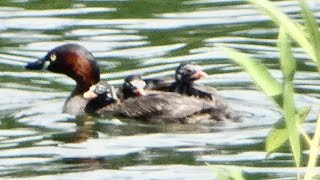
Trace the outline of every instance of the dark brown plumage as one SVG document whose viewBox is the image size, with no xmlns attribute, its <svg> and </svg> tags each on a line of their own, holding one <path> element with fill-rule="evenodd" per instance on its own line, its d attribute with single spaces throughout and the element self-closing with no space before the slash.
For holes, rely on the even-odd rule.
<svg viewBox="0 0 320 180">
<path fill-rule="evenodd" d="M 145 89 L 157 90 L 158 91 L 173 92 L 188 96 L 193 96 L 214 101 L 219 98 L 218 97 L 217 91 L 215 88 L 198 84 L 194 82 L 207 76 L 207 74 L 201 70 L 199 66 L 193 63 L 184 63 L 179 65 L 176 69 L 175 78 L 175 80 L 152 79 L 145 79 L 146 85 Z"/>
<path fill-rule="evenodd" d="M 138 74 L 127 77 L 121 88 L 118 90 L 117 95 L 121 97 L 121 103 L 110 103 L 110 105 L 104 107 L 97 111 L 100 114 L 106 114 L 115 116 L 132 117 L 142 119 L 151 122 L 156 122 L 160 121 L 167 122 L 194 123 L 199 123 L 197 122 L 206 123 L 226 120 L 232 118 L 232 112 L 226 103 L 209 101 L 204 99 L 193 97 L 184 96 L 176 93 L 156 91 L 148 91 L 142 92 L 145 85 L 145 83 Z M 111 86 L 106 83 L 104 89 L 110 89 L 107 91 L 110 97 Z M 106 99 L 110 99 L 105 97 L 105 93 L 100 92 L 98 100 L 102 96 Z"/>
<path fill-rule="evenodd" d="M 123 85 L 128 87 L 122 92 L 123 88 L 119 89 L 123 94 L 128 93 L 132 96 L 123 96 L 128 98 L 125 98 L 121 101 L 111 101 L 112 97 L 108 97 L 113 93 L 105 93 L 99 94 L 97 99 L 108 100 L 109 104 L 96 111 L 99 115 L 116 116 L 135 118 L 148 122 L 155 123 L 161 122 L 168 123 L 176 122 L 181 123 L 211 123 L 227 119 L 224 105 L 220 105 L 206 100 L 193 97 L 184 96 L 176 93 L 153 91 L 147 91 L 141 95 L 139 91 L 137 94 L 135 84 L 144 84 L 137 81 L 144 81 L 139 76 L 129 76 Z M 106 84 L 104 89 L 110 89 L 106 92 L 112 91 L 110 85 Z M 130 80 L 136 83 L 131 84 Z"/>
</svg>

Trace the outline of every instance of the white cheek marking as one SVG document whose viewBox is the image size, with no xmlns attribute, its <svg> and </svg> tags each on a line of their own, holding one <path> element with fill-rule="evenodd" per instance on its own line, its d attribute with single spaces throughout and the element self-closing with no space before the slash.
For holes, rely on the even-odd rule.
<svg viewBox="0 0 320 180">
<path fill-rule="evenodd" d="M 113 86 L 111 86 L 111 95 L 113 99 L 117 101 L 118 99 L 117 94 L 116 96 L 116 92 Z"/>
</svg>

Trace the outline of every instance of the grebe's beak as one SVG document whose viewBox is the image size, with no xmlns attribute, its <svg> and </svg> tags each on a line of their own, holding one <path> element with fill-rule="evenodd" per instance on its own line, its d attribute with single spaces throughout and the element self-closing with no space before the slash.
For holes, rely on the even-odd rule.
<svg viewBox="0 0 320 180">
<path fill-rule="evenodd" d="M 41 60 L 38 60 L 34 62 L 28 63 L 25 68 L 29 70 L 39 70 L 43 69 L 45 62 L 43 59 L 39 59 Z"/>
<path fill-rule="evenodd" d="M 138 88 L 134 90 L 134 93 L 138 96 L 145 96 L 146 94 L 146 93 L 143 88 Z"/>
<path fill-rule="evenodd" d="M 199 70 L 200 71 L 197 71 L 191 75 L 191 78 L 196 80 L 204 78 L 208 76 L 208 74 L 203 71 Z"/>
</svg>

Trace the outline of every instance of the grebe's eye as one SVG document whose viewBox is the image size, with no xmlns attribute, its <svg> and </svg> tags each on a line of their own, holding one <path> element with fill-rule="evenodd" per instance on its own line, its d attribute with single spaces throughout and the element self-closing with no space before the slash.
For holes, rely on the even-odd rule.
<svg viewBox="0 0 320 180">
<path fill-rule="evenodd" d="M 55 55 L 54 53 L 50 55 L 50 61 L 55 61 L 57 58 L 56 53 Z"/>
</svg>

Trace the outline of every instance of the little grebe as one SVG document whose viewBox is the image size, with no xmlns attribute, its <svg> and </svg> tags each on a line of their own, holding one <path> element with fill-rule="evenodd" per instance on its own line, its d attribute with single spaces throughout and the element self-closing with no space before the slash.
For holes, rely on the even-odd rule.
<svg viewBox="0 0 320 180">
<path fill-rule="evenodd" d="M 47 64 L 47 69 L 52 72 L 64 74 L 76 81 L 76 87 L 66 101 L 63 108 L 63 112 L 77 116 L 87 114 L 86 109 L 95 110 L 97 107 L 96 113 L 103 115 L 107 115 L 132 118 L 144 120 L 148 122 L 171 122 L 192 123 L 196 123 L 201 121 L 193 121 L 199 117 L 205 115 L 209 115 L 205 122 L 212 120 L 223 120 L 222 116 L 225 117 L 225 107 L 209 101 L 193 97 L 183 96 L 176 93 L 164 92 L 156 92 L 152 94 L 129 98 L 121 102 L 112 96 L 111 93 L 107 93 L 104 98 L 96 103 L 92 103 L 92 101 L 99 97 L 91 99 L 84 95 L 90 88 L 92 86 L 97 84 L 100 80 L 100 73 L 99 68 L 92 55 L 88 50 L 81 46 L 76 44 L 66 44 L 57 47 L 47 53 L 47 54 L 44 58 L 32 63 L 29 63 L 26 67 L 26 69 L 35 70 L 40 70 Z M 103 105 L 99 104 L 101 101 Z"/>
<path fill-rule="evenodd" d="M 196 97 L 214 101 L 219 98 L 218 91 L 214 88 L 209 86 L 205 86 L 194 82 L 194 81 L 207 77 L 207 74 L 200 69 L 200 66 L 193 63 L 181 63 L 176 69 L 175 80 L 165 79 L 167 80 L 161 79 L 145 79 L 146 85 L 146 89 L 148 89 L 169 92 L 173 92 L 188 96 L 194 96 Z"/>
</svg>

